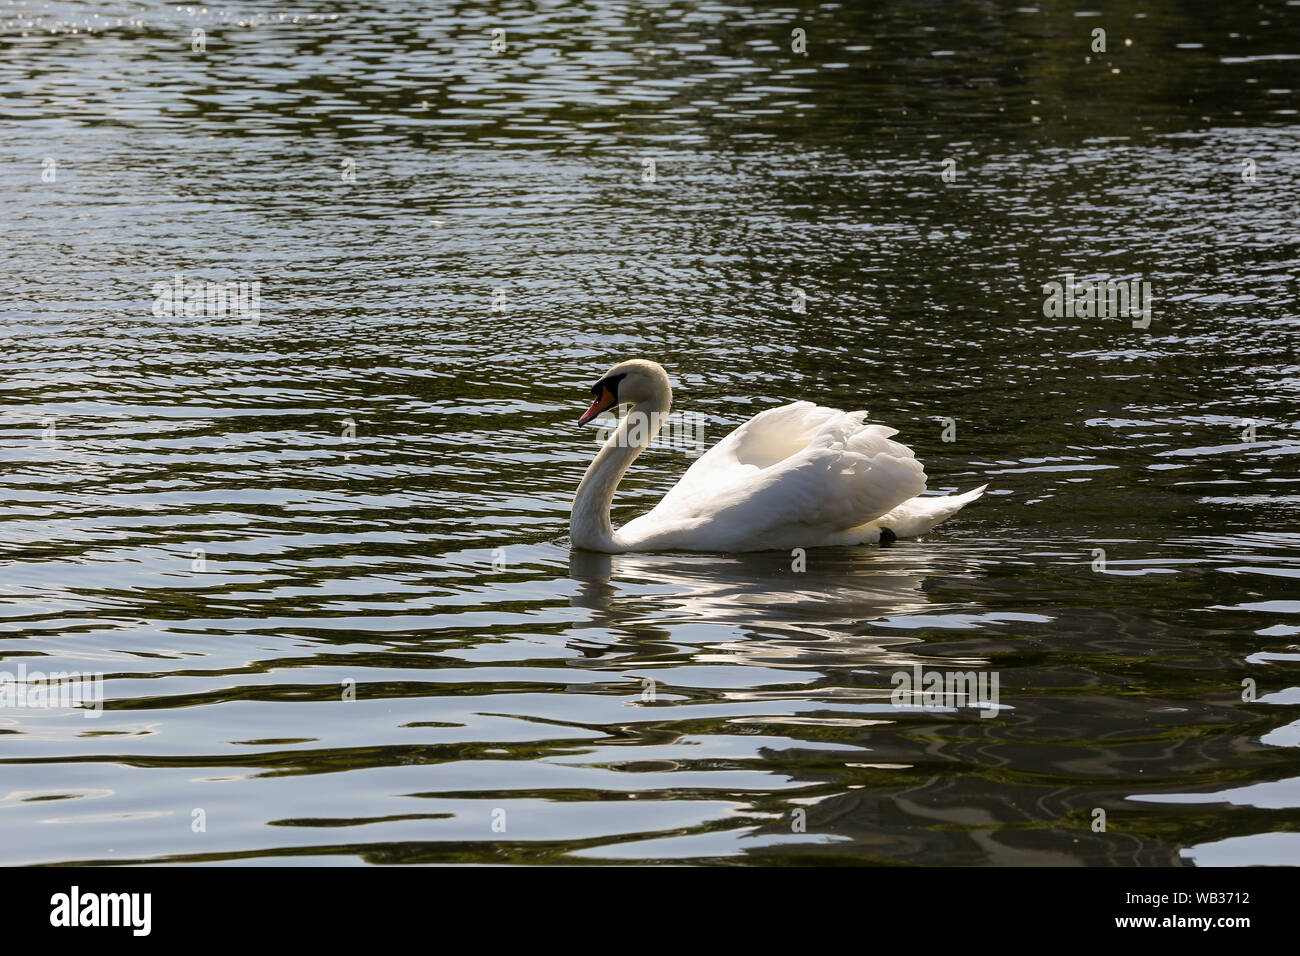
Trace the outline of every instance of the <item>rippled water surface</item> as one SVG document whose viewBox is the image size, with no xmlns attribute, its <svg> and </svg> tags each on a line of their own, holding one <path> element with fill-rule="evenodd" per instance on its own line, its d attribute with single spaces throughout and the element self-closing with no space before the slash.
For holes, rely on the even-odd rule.
<svg viewBox="0 0 1300 956">
<path fill-rule="evenodd" d="M 1300 862 L 1300 304 L 1300 3 L 1211 2 L 736 5 L 732 3 L 251 4 L 201 7 L 9 1 L 0 19 L 0 670 L 104 674 L 101 716 L 62 706 L 0 708 L 0 862 L 1223 864 Z M 792 554 L 592 556 L 568 548 L 568 504 L 597 440 L 575 426 L 591 382 L 617 359 L 660 360 L 674 377 L 676 409 L 702 415 L 708 443 L 766 406 L 799 398 L 868 411 L 918 451 L 938 492 L 991 484 L 988 496 L 918 542 Z M 1068 277 L 1150 281 L 1153 321 L 1044 316 L 1043 284 Z M 894 675 L 916 669 L 997 676 L 998 707 L 893 706 Z M 260 281 L 258 318 L 156 315 L 156 284 Z M 615 502 L 616 523 L 647 509 L 692 460 L 667 446 L 639 458 Z"/>
</svg>

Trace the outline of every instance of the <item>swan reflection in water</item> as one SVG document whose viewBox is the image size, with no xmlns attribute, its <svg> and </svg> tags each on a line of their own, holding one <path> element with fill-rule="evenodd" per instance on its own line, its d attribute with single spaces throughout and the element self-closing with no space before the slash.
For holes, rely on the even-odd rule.
<svg viewBox="0 0 1300 956">
<path fill-rule="evenodd" d="M 725 644 L 711 643 L 713 654 L 724 653 L 733 663 L 770 663 L 778 659 L 831 655 L 867 666 L 907 667 L 927 659 L 915 653 L 922 640 L 905 627 L 881 627 L 879 622 L 921 614 L 940 618 L 946 613 L 971 614 L 971 588 L 963 589 L 961 603 L 944 602 L 928 594 L 933 583 L 971 582 L 981 575 L 985 556 L 945 540 L 941 547 L 915 541 L 890 548 L 825 548 L 793 553 L 770 551 L 739 554 L 647 553 L 611 555 L 573 549 L 569 556 L 569 575 L 580 586 L 570 603 L 594 612 L 577 630 L 614 631 L 643 641 L 648 638 L 681 644 L 693 624 L 732 632 Z M 988 661 L 947 657 L 944 663 L 979 667 Z M 583 654 L 600 651 L 583 642 Z"/>
</svg>

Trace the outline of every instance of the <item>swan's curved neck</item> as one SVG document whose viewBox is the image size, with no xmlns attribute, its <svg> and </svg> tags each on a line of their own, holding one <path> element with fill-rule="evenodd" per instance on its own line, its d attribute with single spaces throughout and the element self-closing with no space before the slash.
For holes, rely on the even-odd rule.
<svg viewBox="0 0 1300 956">
<path fill-rule="evenodd" d="M 660 429 L 671 405 L 671 391 L 666 388 L 653 398 L 634 405 L 605 443 L 588 468 L 577 490 L 572 507 L 570 525 L 572 545 L 582 549 L 605 552 L 615 552 L 623 550 L 611 525 L 610 509 L 615 492 L 622 478 L 632 463 L 651 442 Z"/>
</svg>

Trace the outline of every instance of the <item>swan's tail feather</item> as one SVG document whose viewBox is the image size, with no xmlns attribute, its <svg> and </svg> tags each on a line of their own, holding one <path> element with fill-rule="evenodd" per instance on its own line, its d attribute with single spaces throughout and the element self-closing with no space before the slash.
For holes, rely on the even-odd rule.
<svg viewBox="0 0 1300 956">
<path fill-rule="evenodd" d="M 869 523 L 872 527 L 887 528 L 899 538 L 909 538 L 924 534 L 971 502 L 981 497 L 988 486 L 985 484 L 963 494 L 940 496 L 918 496 L 904 502 L 885 515 Z"/>
</svg>

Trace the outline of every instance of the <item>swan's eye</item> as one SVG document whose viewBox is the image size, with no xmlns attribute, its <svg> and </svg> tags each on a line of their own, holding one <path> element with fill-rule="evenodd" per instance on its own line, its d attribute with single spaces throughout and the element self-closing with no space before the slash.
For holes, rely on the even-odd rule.
<svg viewBox="0 0 1300 956">
<path fill-rule="evenodd" d="M 599 381 L 591 388 L 590 392 L 595 398 L 600 398 L 603 391 L 607 391 L 612 396 L 617 398 L 619 385 L 622 379 L 626 377 L 626 373 L 606 377 Z"/>
</svg>

